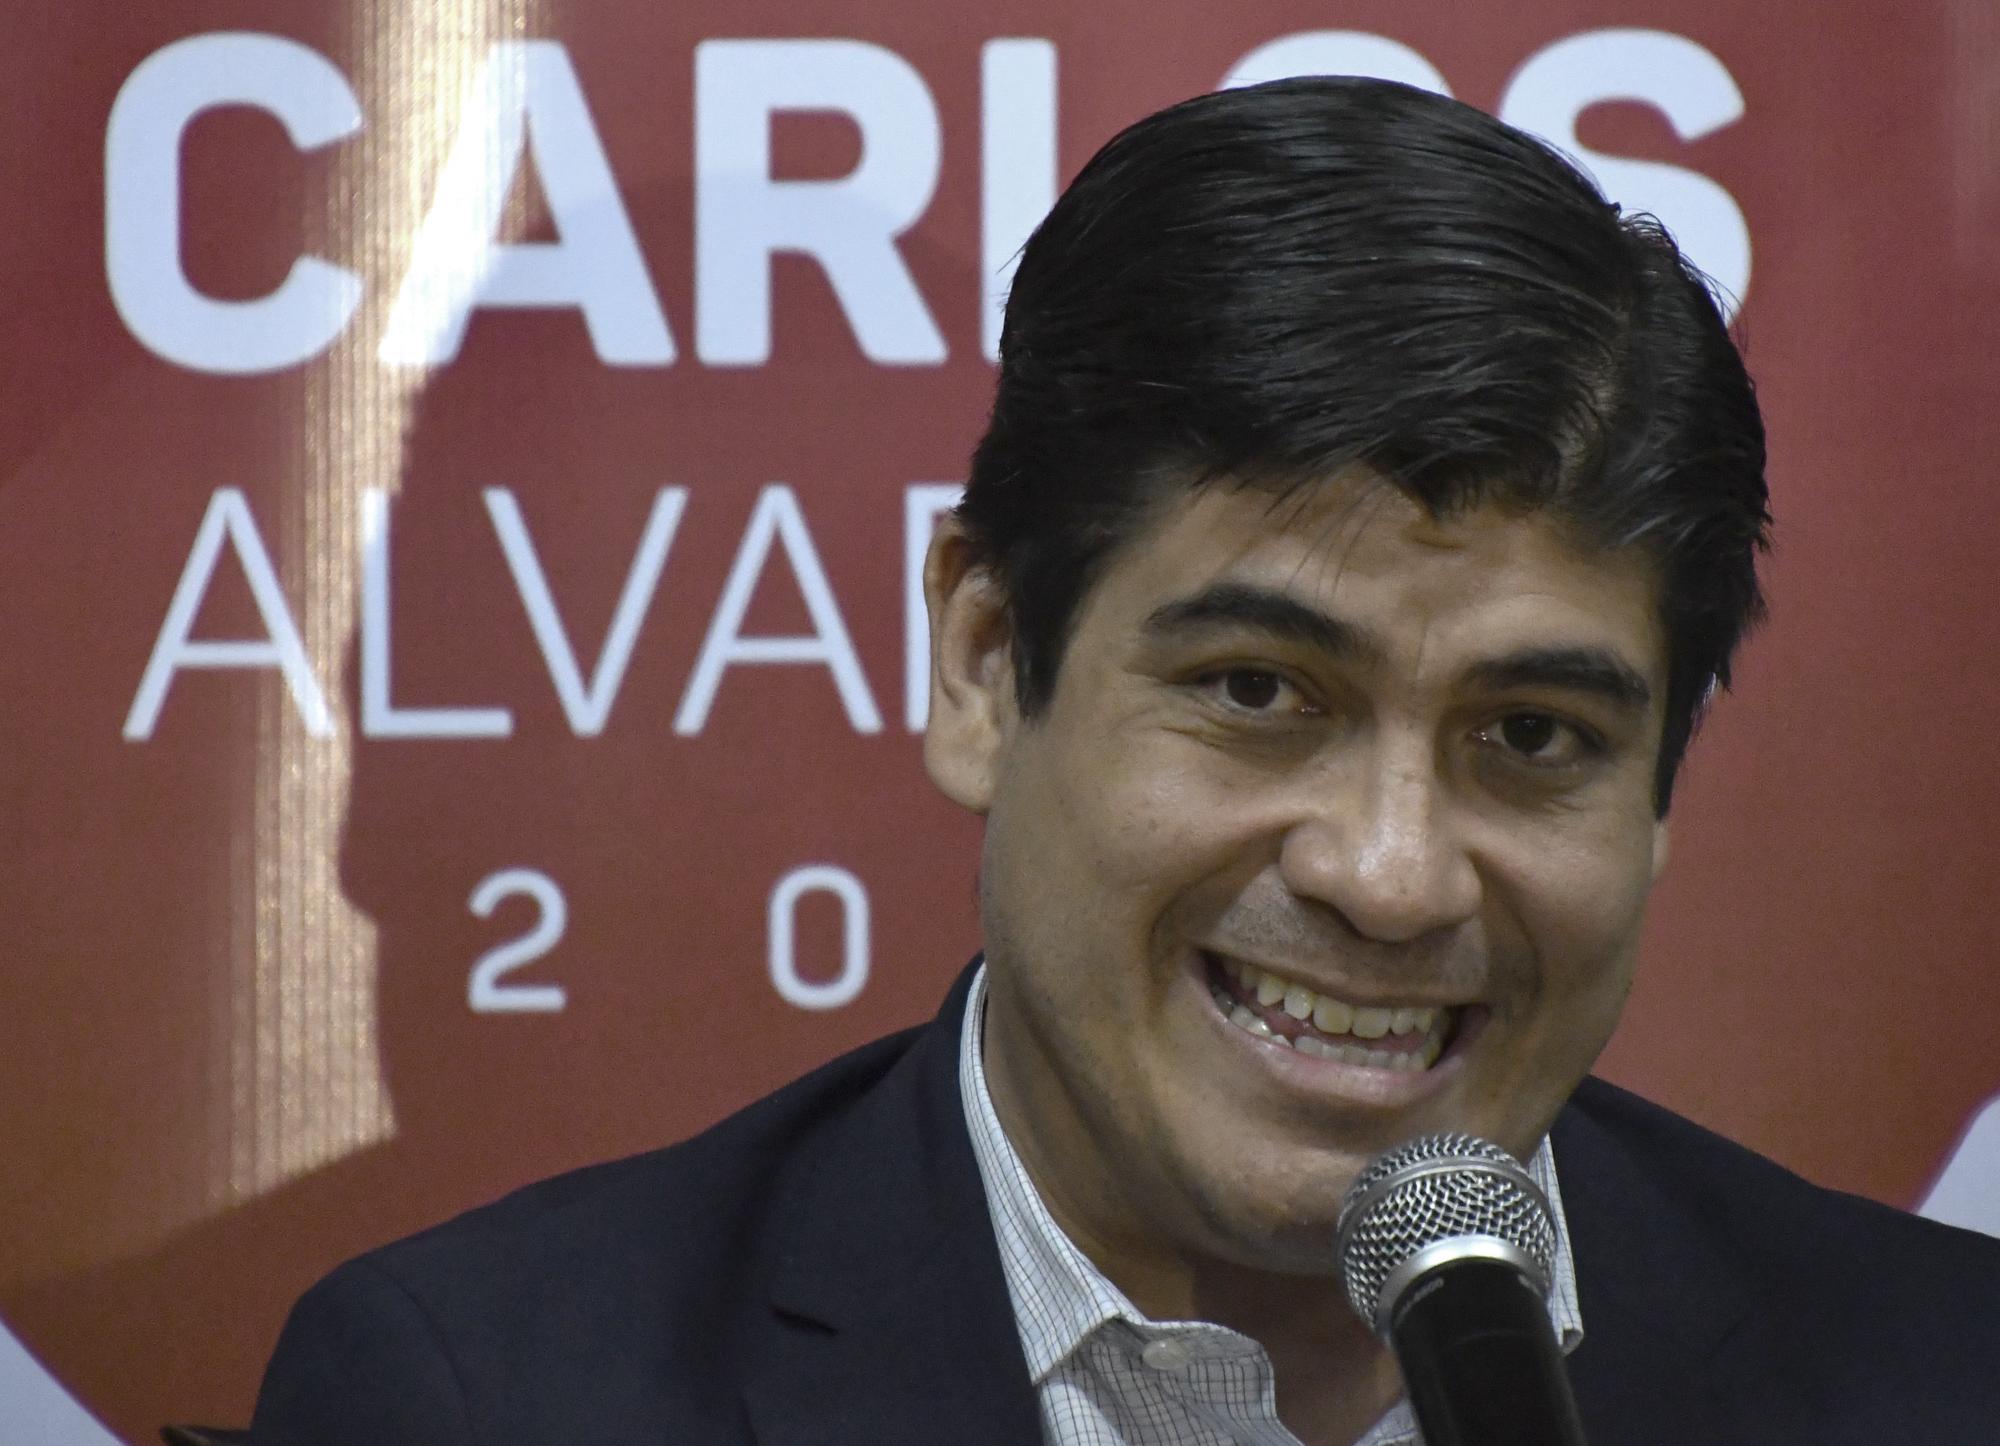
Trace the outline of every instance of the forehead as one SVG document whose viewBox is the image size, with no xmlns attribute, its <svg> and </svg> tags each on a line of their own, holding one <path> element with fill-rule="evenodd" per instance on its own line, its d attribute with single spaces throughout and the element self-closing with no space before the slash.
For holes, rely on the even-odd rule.
<svg viewBox="0 0 2000 1446">
<path fill-rule="evenodd" d="M 1484 506 L 1439 519 L 1379 477 L 1362 474 L 1280 492 L 1219 481 L 1163 501 L 1144 526 L 1118 548 L 1079 614 L 1077 641 L 1093 630 L 1142 629 L 1164 609 L 1221 585 L 1274 593 L 1313 608 L 1372 642 L 1386 661 L 1430 668 L 1520 647 L 1581 645 L 1612 649 L 1649 679 L 1664 678 L 1659 572 L 1649 558 L 1636 551 L 1588 547 L 1557 517 Z"/>
</svg>

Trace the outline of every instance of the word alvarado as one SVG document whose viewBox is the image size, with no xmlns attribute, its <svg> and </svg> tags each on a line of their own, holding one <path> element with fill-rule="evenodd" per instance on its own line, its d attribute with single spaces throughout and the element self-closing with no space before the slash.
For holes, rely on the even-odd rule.
<svg viewBox="0 0 2000 1446">
<path fill-rule="evenodd" d="M 335 718 L 245 496 L 238 488 L 219 488 L 212 494 L 122 728 L 127 741 L 151 740 L 174 682 L 188 670 L 262 670 L 279 673 L 308 735 L 323 738 L 334 734 Z M 674 732 L 691 737 L 704 729 L 727 668 L 751 665 L 815 665 L 827 669 L 851 727 L 859 734 L 881 733 L 884 723 L 792 488 L 776 482 L 760 489 L 674 718 Z M 484 505 L 569 726 L 577 737 L 597 737 L 610 716 L 688 501 L 685 486 L 659 489 L 629 564 L 605 637 L 588 672 L 564 623 L 519 505 L 509 489 L 494 486 L 483 491 Z M 391 685 L 390 496 L 383 488 L 359 492 L 361 581 L 358 614 L 359 731 L 365 737 L 446 739 L 510 737 L 513 713 L 501 707 L 406 707 L 394 703 Z M 922 594 L 922 562 L 938 516 L 958 501 L 958 484 L 922 483 L 904 489 L 905 724 L 919 733 L 927 718 L 929 630 Z M 192 636 L 226 549 L 242 571 L 263 630 L 262 637 L 217 639 Z M 812 630 L 792 635 L 744 635 L 742 624 L 773 555 L 782 557 L 804 602 Z"/>
</svg>

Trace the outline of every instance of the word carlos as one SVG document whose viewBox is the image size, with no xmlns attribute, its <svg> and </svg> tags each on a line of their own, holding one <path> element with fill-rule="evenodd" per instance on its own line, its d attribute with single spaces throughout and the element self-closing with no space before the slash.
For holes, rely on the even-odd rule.
<svg viewBox="0 0 2000 1446">
<path fill-rule="evenodd" d="M 773 258 L 804 256 L 823 272 L 863 355 L 878 366 L 937 366 L 947 361 L 948 342 L 900 249 L 901 238 L 930 214 L 946 151 L 934 86 L 967 90 L 971 77 L 923 72 L 889 48 L 850 38 L 708 38 L 693 46 L 691 192 L 694 353 L 706 367 L 759 367 L 771 359 Z M 618 367 L 673 366 L 680 352 L 577 72 L 559 40 L 496 41 L 472 75 L 436 176 L 397 176 L 394 189 L 429 190 L 378 349 L 387 366 L 435 366 L 454 359 L 474 308 L 560 308 L 578 312 L 601 362 Z M 224 216 L 181 214 L 184 143 L 197 116 L 223 108 L 252 108 L 277 119 L 301 152 L 350 141 L 368 122 L 364 101 L 335 62 L 296 39 L 226 31 L 185 37 L 146 57 L 127 78 L 109 112 L 105 145 L 105 260 L 108 291 L 128 331 L 158 357 L 194 371 L 246 374 L 281 370 L 319 357 L 350 328 L 368 285 L 354 258 L 301 255 L 269 294 L 244 300 L 203 294 L 184 268 L 185 238 L 257 213 L 252 201 Z M 1729 68 L 1695 40 L 1659 29 L 1607 28 L 1562 35 L 1529 55 L 1506 82 L 1495 113 L 1569 152 L 1620 205 L 1657 214 L 1733 305 L 1750 283 L 1750 237 L 1741 208 L 1723 184 L 1686 166 L 1599 152 L 1578 140 L 1578 119 L 1595 104 L 1626 101 L 1656 109 L 1685 143 L 1735 123 L 1746 106 Z M 1015 253 L 1054 201 L 1058 171 L 1057 52 L 1052 40 L 1020 36 L 986 40 L 979 51 L 979 235 L 937 237 L 951 255 L 978 255 L 982 351 L 993 360 Z M 1341 30 L 1288 33 L 1255 46 L 1220 75 L 1224 87 L 1313 73 L 1362 73 L 1451 94 L 1445 76 L 1417 49 L 1377 33 Z M 774 174 L 772 132 L 779 115 L 819 112 L 849 119 L 862 143 L 853 171 L 834 179 L 787 179 Z M 525 167 L 547 204 L 556 240 L 503 242 L 502 215 Z M 381 198 L 362 197 L 358 209 L 374 214 Z M 403 114 L 381 100 L 378 121 Z M 615 118 L 653 130 L 650 116 Z"/>
</svg>

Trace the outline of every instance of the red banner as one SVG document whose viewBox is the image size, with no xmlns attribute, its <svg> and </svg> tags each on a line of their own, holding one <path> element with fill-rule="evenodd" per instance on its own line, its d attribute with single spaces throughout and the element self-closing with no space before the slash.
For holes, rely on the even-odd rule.
<svg viewBox="0 0 2000 1446">
<path fill-rule="evenodd" d="M 840 1050 L 928 1014 L 973 948 L 976 825 L 935 795 L 918 765 L 925 635 L 912 568 L 981 428 L 1009 259 L 1066 178 L 1119 126 L 1188 93 L 1287 73 L 1367 71 L 1445 90 L 1563 145 L 1626 207 L 1656 211 L 1734 299 L 1772 434 L 1774 613 L 1691 755 L 1631 1012 L 1602 1070 L 1824 1182 L 1916 1206 L 1948 1165 L 1933 1211 L 1999 1230 L 2000 1114 L 1972 1123 L 2000 1084 L 2000 983 L 1993 969 L 1999 629 L 1989 553 L 2000 528 L 1999 451 L 2000 18 L 1985 4 L 1525 3 L 1474 18 L 1445 3 L 1071 8 L 596 6 L 49 7 L 6 48 L 9 307 L 0 504 L 7 861 L 0 906 L 10 996 L 0 1060 L 8 1161 L 0 1212 L 0 1389 L 55 1446 L 149 1438 L 163 1420 L 243 1420 L 286 1305 L 335 1260 L 558 1168 L 679 1138 Z"/>
</svg>

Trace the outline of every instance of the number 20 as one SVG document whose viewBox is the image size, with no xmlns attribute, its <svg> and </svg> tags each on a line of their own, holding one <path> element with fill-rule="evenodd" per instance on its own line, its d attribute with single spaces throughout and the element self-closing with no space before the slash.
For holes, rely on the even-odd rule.
<svg viewBox="0 0 2000 1446">
<path fill-rule="evenodd" d="M 778 882 L 768 903 L 768 964 L 771 983 L 781 997 L 796 1007 L 816 1011 L 834 1010 L 852 1002 L 864 989 L 869 976 L 869 904 L 865 889 L 853 874 L 834 865 L 818 864 L 794 869 Z M 481 1013 L 559 1012 L 567 1006 L 566 990 L 558 984 L 502 983 L 503 977 L 547 955 L 561 939 L 567 926 L 567 904 L 560 887 L 547 874 L 527 868 L 511 868 L 490 874 L 477 885 L 468 902 L 473 914 L 488 919 L 509 896 L 524 895 L 538 905 L 539 917 L 528 931 L 485 952 L 473 965 L 466 993 L 471 1010 Z M 829 893 L 839 902 L 843 925 L 840 971 L 825 983 L 808 980 L 800 974 L 795 951 L 796 910 L 802 894 Z"/>
</svg>

